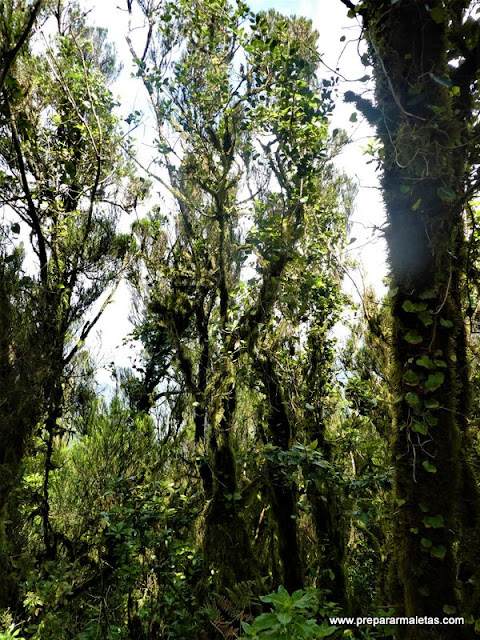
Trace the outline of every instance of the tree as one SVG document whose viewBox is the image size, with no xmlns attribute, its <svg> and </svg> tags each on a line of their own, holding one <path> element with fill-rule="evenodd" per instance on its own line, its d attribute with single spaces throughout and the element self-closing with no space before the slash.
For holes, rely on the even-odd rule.
<svg viewBox="0 0 480 640">
<path fill-rule="evenodd" d="M 8 504 L 10 495 L 17 483 L 26 443 L 34 425 L 38 422 L 43 398 L 42 387 L 42 377 L 45 365 L 36 338 L 34 313 L 31 322 L 25 322 L 25 317 L 32 313 L 28 291 L 21 285 L 21 274 L 22 252 L 18 249 L 9 252 L 2 246 L 0 257 L 0 386 L 2 392 L 0 415 L 0 570 L 2 577 L 0 584 L 0 606 L 5 607 L 13 604 L 17 585 L 9 578 L 8 552 L 6 523 L 9 519 L 8 514 Z"/>
<path fill-rule="evenodd" d="M 259 483 L 249 483 L 236 452 L 262 440 L 287 455 L 296 437 L 293 414 L 289 416 L 287 382 L 278 375 L 269 343 L 281 322 L 282 307 L 300 310 L 293 299 L 308 286 L 299 272 L 311 264 L 310 285 L 318 274 L 328 272 L 326 247 L 337 248 L 343 236 L 345 211 L 337 202 L 338 190 L 324 186 L 333 176 L 325 169 L 338 144 L 328 138 L 326 117 L 331 107 L 331 80 L 319 85 L 315 78 L 315 36 L 306 20 L 285 19 L 273 11 L 253 16 L 241 2 L 236 9 L 225 3 L 205 2 L 192 6 L 170 4 L 142 7 L 150 27 L 142 57 L 131 51 L 152 101 L 157 124 L 160 171 L 150 173 L 174 198 L 174 216 L 163 216 L 159 205 L 150 221 L 136 225 L 140 243 L 144 247 L 148 296 L 146 322 L 139 332 L 153 359 L 160 346 L 168 356 L 156 374 L 175 378 L 178 392 L 189 397 L 189 406 L 183 405 L 184 429 L 192 429 L 204 492 L 209 501 L 205 514 L 203 545 L 207 578 L 213 569 L 214 583 L 221 589 L 252 577 L 259 571 L 252 552 L 253 529 L 261 519 L 260 510 L 255 524 L 247 509 L 248 497 Z M 298 536 L 296 487 L 272 455 L 263 480 L 274 518 L 282 580 L 291 591 L 303 585 L 303 572 Z M 266 407 L 264 424 L 254 423 L 244 404 L 251 402 L 248 378 Z M 322 230 L 323 250 L 312 251 L 312 227 Z M 151 377 L 152 367 L 143 366 L 151 382 L 162 381 Z M 251 33 L 241 25 L 249 19 Z"/>
<path fill-rule="evenodd" d="M 1 201 L 15 221 L 10 226 L 10 240 L 13 244 L 21 231 L 28 231 L 30 242 L 28 260 L 22 265 L 19 258 L 21 251 L 17 248 L 3 259 L 13 260 L 18 270 L 16 278 L 3 272 L 17 288 L 9 289 L 6 302 L 11 308 L 18 304 L 18 331 L 9 329 L 12 316 L 5 315 L 6 331 L 3 335 L 11 341 L 3 378 L 5 394 L 22 393 L 22 402 L 12 409 L 10 402 L 2 406 L 0 430 L 11 439 L 4 455 L 9 484 L 0 491 L 2 513 L 29 438 L 37 428 L 43 433 L 44 477 L 40 510 L 43 520 L 45 552 L 50 559 L 56 554 L 56 540 L 49 517 L 49 483 L 55 439 L 66 432 L 62 420 L 66 382 L 71 377 L 77 356 L 108 301 L 99 298 L 118 283 L 128 255 L 129 239 L 115 231 L 119 208 L 128 206 L 128 168 L 119 150 L 120 131 L 113 109 L 115 104 L 106 85 L 112 75 L 111 52 L 105 42 L 105 33 L 88 28 L 77 7 L 72 4 L 62 13 L 65 31 L 54 38 L 43 53 L 25 52 L 12 64 L 3 89 L 0 153 L 2 190 Z M 26 418 L 19 429 L 10 430 L 9 423 L 25 406 Z M 16 373 L 19 369 L 32 371 L 21 381 Z M 25 385 L 32 376 L 36 380 L 29 393 Z M 36 348 L 28 351 L 34 335 Z M 13 388 L 8 388 L 8 381 L 14 379 Z M 37 367 L 36 353 L 42 362 Z"/>
<path fill-rule="evenodd" d="M 406 615 L 442 616 L 445 612 L 460 611 L 464 613 L 478 611 L 479 562 L 468 556 L 466 542 L 479 533 L 479 505 L 477 484 L 468 462 L 470 386 L 462 293 L 466 267 L 464 207 L 478 189 L 478 90 L 480 31 L 475 15 L 475 3 L 450 1 L 426 3 L 411 0 L 398 3 L 342 0 L 352 14 L 362 17 L 375 77 L 376 95 L 375 107 L 354 95 L 347 96 L 374 119 L 383 148 L 381 156 L 382 184 L 388 219 L 386 232 L 392 280 L 391 284 L 396 401 L 392 450 L 395 469 L 395 498 L 399 513 L 396 531 L 396 553 L 392 568 L 392 598 Z M 432 632 L 423 627 L 406 626 L 398 630 L 403 638 L 428 638 Z M 440 625 L 434 632 L 441 638 L 460 637 L 462 630 Z"/>
</svg>

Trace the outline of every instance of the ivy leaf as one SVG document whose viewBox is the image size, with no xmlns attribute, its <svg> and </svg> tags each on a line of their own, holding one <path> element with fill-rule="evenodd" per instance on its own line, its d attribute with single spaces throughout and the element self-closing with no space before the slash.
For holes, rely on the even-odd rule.
<svg viewBox="0 0 480 640">
<path fill-rule="evenodd" d="M 437 470 L 435 466 L 427 460 L 426 460 L 422 462 L 422 465 L 425 470 L 430 473 L 436 473 Z"/>
<path fill-rule="evenodd" d="M 449 328 L 453 327 L 453 322 L 450 320 L 442 318 L 440 318 L 440 323 L 443 327 L 448 328 Z"/>
<path fill-rule="evenodd" d="M 414 422 L 412 426 L 412 431 L 423 435 L 427 435 L 428 431 L 426 426 L 422 423 L 416 422 Z"/>
<path fill-rule="evenodd" d="M 416 364 L 427 369 L 432 369 L 434 368 L 434 364 L 430 358 L 426 355 L 422 355 L 419 359 L 416 360 Z"/>
<path fill-rule="evenodd" d="M 415 386 L 419 383 L 420 379 L 418 374 L 412 370 L 410 369 L 403 374 L 403 379 L 406 384 L 411 386 Z"/>
<path fill-rule="evenodd" d="M 407 392 L 405 395 L 405 401 L 411 406 L 415 406 L 420 404 L 420 398 L 417 393 Z"/>
<path fill-rule="evenodd" d="M 430 427 L 431 426 L 436 426 L 438 423 L 438 418 L 430 413 L 431 412 L 427 412 L 424 417 L 424 419 Z"/>
<path fill-rule="evenodd" d="M 414 303 L 410 300 L 405 300 L 403 304 L 402 303 L 402 308 L 407 312 L 418 312 L 425 311 L 427 308 L 427 303 L 422 302 L 420 303 Z"/>
<path fill-rule="evenodd" d="M 433 289 L 429 289 L 420 293 L 418 297 L 423 300 L 429 299 L 433 299 L 437 297 L 437 293 Z"/>
<path fill-rule="evenodd" d="M 430 551 L 430 555 L 439 559 L 443 560 L 446 554 L 446 547 L 442 545 L 437 545 L 439 546 L 434 546 Z"/>
<path fill-rule="evenodd" d="M 403 339 L 409 343 L 412 344 L 418 344 L 422 342 L 424 338 L 415 330 L 411 330 L 413 331 L 410 331 L 405 335 Z"/>
<path fill-rule="evenodd" d="M 437 529 L 444 528 L 445 524 L 443 515 L 439 514 L 434 516 L 425 516 L 422 521 L 426 528 L 430 528 Z"/>
<path fill-rule="evenodd" d="M 439 401 L 433 398 L 429 398 L 425 400 L 425 407 L 429 409 L 435 409 L 439 407 L 440 406 Z"/>
<path fill-rule="evenodd" d="M 425 327 L 427 327 L 433 323 L 433 319 L 430 312 L 419 312 L 418 317 Z"/>
<path fill-rule="evenodd" d="M 433 543 L 432 542 L 432 541 L 426 538 L 422 538 L 421 541 L 421 545 L 425 548 L 431 548 Z"/>
<path fill-rule="evenodd" d="M 443 384 L 445 377 L 443 373 L 438 371 L 434 373 L 430 374 L 425 382 L 425 386 L 428 391 L 434 391 L 440 387 Z"/>
</svg>

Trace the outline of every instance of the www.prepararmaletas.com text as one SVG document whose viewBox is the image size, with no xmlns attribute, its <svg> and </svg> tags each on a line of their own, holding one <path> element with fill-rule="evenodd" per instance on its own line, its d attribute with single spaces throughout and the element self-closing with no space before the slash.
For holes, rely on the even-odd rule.
<svg viewBox="0 0 480 640">
<path fill-rule="evenodd" d="M 356 617 L 335 617 L 329 618 L 330 624 L 335 625 L 346 625 L 350 626 L 354 625 L 358 627 L 364 625 L 378 626 L 391 625 L 462 625 L 466 623 L 463 617 L 434 617 L 430 616 L 398 617 L 366 617 L 358 616 Z"/>
</svg>

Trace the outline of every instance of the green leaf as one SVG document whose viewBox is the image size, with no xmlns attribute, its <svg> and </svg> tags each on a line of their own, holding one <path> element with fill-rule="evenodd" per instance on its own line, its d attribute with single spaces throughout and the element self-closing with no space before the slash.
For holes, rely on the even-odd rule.
<svg viewBox="0 0 480 640">
<path fill-rule="evenodd" d="M 456 607 L 452 605 L 446 604 L 444 605 L 443 606 L 443 612 L 450 615 L 455 613 L 456 611 Z"/>
<path fill-rule="evenodd" d="M 420 379 L 418 374 L 412 370 L 410 369 L 403 374 L 403 379 L 406 384 L 412 386 L 416 386 L 419 382 Z"/>
<path fill-rule="evenodd" d="M 445 375 L 441 372 L 437 371 L 437 372 L 430 374 L 425 382 L 425 386 L 428 391 L 434 391 L 440 387 L 444 383 Z"/>
<path fill-rule="evenodd" d="M 431 72 L 430 71 L 429 75 L 432 80 L 439 85 L 446 88 L 451 88 L 453 85 L 452 81 L 446 76 L 439 76 Z"/>
<path fill-rule="evenodd" d="M 433 398 L 427 398 L 425 401 L 425 407 L 429 409 L 435 409 L 439 407 L 440 406 L 439 401 Z"/>
<path fill-rule="evenodd" d="M 254 631 L 253 632 L 252 627 L 249 623 L 242 621 L 241 620 L 241 624 L 243 631 L 247 633 L 247 635 L 253 636 L 251 635 L 256 635 Z"/>
<path fill-rule="evenodd" d="M 430 358 L 426 355 L 422 355 L 419 359 L 416 360 L 416 364 L 427 369 L 431 369 L 435 368 L 434 364 Z"/>
<path fill-rule="evenodd" d="M 424 338 L 415 330 L 411 330 L 402 338 L 406 341 L 411 344 L 418 344 L 422 342 Z"/>
<path fill-rule="evenodd" d="M 292 619 L 292 615 L 288 613 L 281 612 L 276 614 L 278 620 L 281 624 L 285 626 L 289 624 L 290 623 Z"/>
<path fill-rule="evenodd" d="M 443 327 L 448 328 L 449 328 L 453 327 L 453 322 L 450 320 L 442 318 L 440 318 L 440 323 Z"/>
<path fill-rule="evenodd" d="M 423 423 L 417 422 L 413 422 L 412 427 L 412 431 L 420 434 L 425 435 L 429 432 L 427 428 Z"/>
<path fill-rule="evenodd" d="M 412 209 L 413 211 L 417 211 L 419 208 L 421 204 L 422 200 L 422 198 L 418 198 L 416 202 L 412 205 Z"/>
<path fill-rule="evenodd" d="M 437 194 L 440 198 L 441 200 L 446 201 L 450 201 L 456 199 L 456 194 L 453 190 L 449 188 L 439 187 L 437 190 Z"/>
<path fill-rule="evenodd" d="M 433 547 L 430 551 L 430 555 L 439 559 L 444 559 L 444 558 L 446 554 L 446 547 L 442 545 L 438 545 Z"/>
<path fill-rule="evenodd" d="M 411 189 L 411 186 L 405 185 L 401 185 L 400 188 L 400 192 L 404 194 L 410 193 Z"/>
<path fill-rule="evenodd" d="M 444 528 L 445 524 L 443 515 L 439 514 L 434 516 L 425 516 L 422 521 L 426 528 L 430 528 L 437 529 Z"/>
<path fill-rule="evenodd" d="M 441 6 L 432 7 L 429 11 L 432 18 L 435 23 L 439 24 L 443 21 L 445 13 L 444 12 L 444 8 Z"/>
<path fill-rule="evenodd" d="M 441 115 L 445 112 L 445 106 L 429 105 L 429 107 L 433 113 L 440 116 Z"/>
<path fill-rule="evenodd" d="M 431 313 L 432 312 L 419 312 L 418 317 L 425 327 L 427 327 L 433 323 L 433 319 Z"/>
<path fill-rule="evenodd" d="M 429 426 L 436 426 L 438 423 L 438 418 L 429 412 L 427 412 L 424 416 L 424 420 L 426 421 Z"/>
<path fill-rule="evenodd" d="M 11 225 L 11 229 L 12 233 L 17 234 L 17 236 L 20 232 L 20 227 L 19 223 L 14 223 Z"/>
<path fill-rule="evenodd" d="M 431 548 L 433 543 L 432 542 L 432 541 L 426 538 L 422 538 L 421 541 L 421 545 L 425 548 Z"/>
<path fill-rule="evenodd" d="M 277 615 L 273 613 L 265 613 L 257 617 L 254 622 L 254 630 L 259 631 L 269 629 L 277 626 L 278 622 Z"/>
<path fill-rule="evenodd" d="M 437 293 L 433 289 L 429 289 L 420 293 L 418 297 L 423 300 L 429 299 L 433 299 L 437 297 Z"/>
<path fill-rule="evenodd" d="M 70 178 L 74 178 L 76 174 L 76 166 L 73 162 L 69 161 L 66 161 L 64 165 L 66 171 Z"/>
<path fill-rule="evenodd" d="M 396 296 L 399 290 L 399 288 L 398 287 L 394 287 L 389 290 L 387 295 L 388 295 L 389 298 L 392 298 Z"/>
<path fill-rule="evenodd" d="M 350 116 L 349 121 L 353 123 L 356 123 L 358 119 L 357 113 L 355 112 L 353 112 Z"/>
<path fill-rule="evenodd" d="M 422 465 L 425 470 L 430 473 L 436 473 L 437 471 L 436 466 L 431 463 L 427 460 L 426 460 L 422 462 Z"/>
<path fill-rule="evenodd" d="M 402 308 L 407 312 L 418 312 L 425 311 L 427 308 L 427 303 L 423 302 L 419 303 L 414 303 L 410 300 L 406 299 L 402 305 Z"/>
<path fill-rule="evenodd" d="M 420 398 L 417 393 L 407 392 L 404 397 L 405 397 L 405 401 L 411 406 L 419 405 L 420 403 Z"/>
</svg>

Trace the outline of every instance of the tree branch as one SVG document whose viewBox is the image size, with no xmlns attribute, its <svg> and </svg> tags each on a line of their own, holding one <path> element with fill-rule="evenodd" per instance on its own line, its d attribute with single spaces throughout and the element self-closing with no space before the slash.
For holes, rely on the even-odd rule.
<svg viewBox="0 0 480 640">
<path fill-rule="evenodd" d="M 13 63 L 21 48 L 26 41 L 28 36 L 31 31 L 43 3 L 43 0 L 37 0 L 31 12 L 26 25 L 17 43 L 13 49 L 4 53 L 4 64 L 0 74 L 0 89 L 2 89 L 7 75 Z"/>
</svg>

